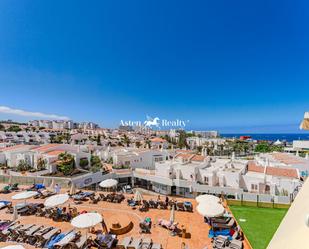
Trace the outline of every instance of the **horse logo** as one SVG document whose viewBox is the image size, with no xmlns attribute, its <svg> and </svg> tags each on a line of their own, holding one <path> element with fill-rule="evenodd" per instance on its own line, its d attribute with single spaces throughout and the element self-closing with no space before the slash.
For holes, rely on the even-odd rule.
<svg viewBox="0 0 309 249">
<path fill-rule="evenodd" d="M 144 122 L 144 126 L 147 127 L 148 127 L 150 128 L 154 126 L 158 128 L 160 127 L 160 122 L 159 124 L 160 119 L 157 117 L 156 117 L 152 119 L 151 117 L 147 116 L 147 120 Z"/>
</svg>

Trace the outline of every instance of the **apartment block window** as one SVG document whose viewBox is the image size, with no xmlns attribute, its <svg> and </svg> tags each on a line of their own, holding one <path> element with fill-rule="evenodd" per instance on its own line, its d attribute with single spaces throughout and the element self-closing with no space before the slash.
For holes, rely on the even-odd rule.
<svg viewBox="0 0 309 249">
<path fill-rule="evenodd" d="M 258 185 L 256 184 L 251 184 L 251 190 L 253 191 L 257 191 L 258 189 Z"/>
<path fill-rule="evenodd" d="M 163 158 L 161 157 L 156 157 L 154 158 L 155 162 L 159 162 L 163 161 Z"/>
<path fill-rule="evenodd" d="M 204 177 L 204 183 L 205 185 L 209 185 L 209 178 L 208 177 Z"/>
</svg>

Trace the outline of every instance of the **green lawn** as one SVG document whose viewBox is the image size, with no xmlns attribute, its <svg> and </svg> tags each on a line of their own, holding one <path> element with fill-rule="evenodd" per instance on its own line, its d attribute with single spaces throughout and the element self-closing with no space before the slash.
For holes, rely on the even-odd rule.
<svg viewBox="0 0 309 249">
<path fill-rule="evenodd" d="M 251 245 L 252 245 L 253 249 L 265 249 L 270 241 L 272 237 L 286 213 L 288 209 L 264 208 L 253 207 L 241 206 L 230 206 L 231 211 L 237 220 L 243 231 L 249 240 Z M 243 222 L 239 221 L 239 219 L 244 219 L 247 221 Z"/>
</svg>

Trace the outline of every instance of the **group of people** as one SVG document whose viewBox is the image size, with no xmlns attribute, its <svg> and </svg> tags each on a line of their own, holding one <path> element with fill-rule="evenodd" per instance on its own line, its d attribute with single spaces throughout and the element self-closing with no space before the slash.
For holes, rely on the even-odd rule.
<svg viewBox="0 0 309 249">
<path fill-rule="evenodd" d="M 70 206 L 68 209 L 68 211 L 66 207 L 57 207 L 56 214 L 56 220 L 58 220 L 63 219 L 67 221 L 71 221 L 72 219 L 80 214 L 82 213 L 80 211 L 79 213 L 76 207 L 71 208 Z"/>
</svg>

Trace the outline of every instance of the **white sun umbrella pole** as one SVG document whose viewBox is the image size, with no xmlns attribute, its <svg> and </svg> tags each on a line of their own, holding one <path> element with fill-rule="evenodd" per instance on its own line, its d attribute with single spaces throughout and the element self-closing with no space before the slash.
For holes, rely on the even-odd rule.
<svg viewBox="0 0 309 249">
<path fill-rule="evenodd" d="M 15 221 L 19 218 L 18 215 L 17 206 L 15 205 L 13 209 L 13 215 L 12 220 Z"/>
<path fill-rule="evenodd" d="M 47 179 L 45 177 L 43 180 L 43 184 L 46 188 L 47 186 Z"/>
<path fill-rule="evenodd" d="M 46 199 L 44 203 L 44 206 L 48 208 L 56 207 L 64 204 L 69 200 L 69 195 L 67 194 L 56 194 L 58 195 L 54 195 Z"/>
<path fill-rule="evenodd" d="M 76 187 L 74 183 L 72 181 L 70 191 L 69 193 L 70 195 L 74 195 L 76 192 Z"/>
<path fill-rule="evenodd" d="M 53 178 L 50 186 L 50 190 L 51 188 L 53 190 L 55 186 L 55 180 Z"/>
<path fill-rule="evenodd" d="M 170 222 L 172 225 L 175 221 L 175 205 L 172 205 L 172 207 L 170 217 Z"/>
</svg>

